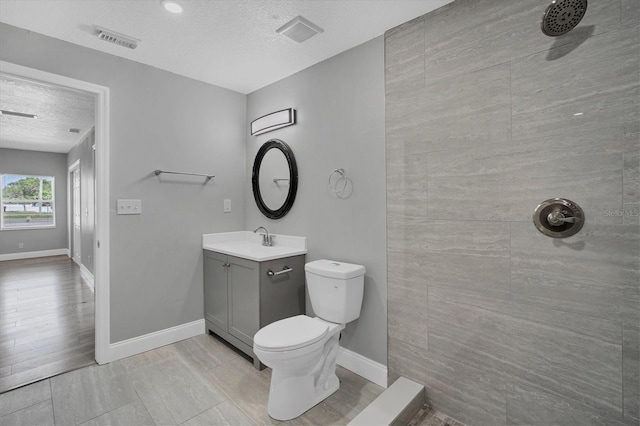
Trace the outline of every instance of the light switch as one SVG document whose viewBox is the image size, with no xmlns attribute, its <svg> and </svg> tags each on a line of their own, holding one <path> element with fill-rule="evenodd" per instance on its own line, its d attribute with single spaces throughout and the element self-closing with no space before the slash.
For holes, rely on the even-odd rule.
<svg viewBox="0 0 640 426">
<path fill-rule="evenodd" d="M 117 214 L 120 215 L 137 214 L 135 215 L 141 214 L 141 200 L 129 199 L 117 199 Z"/>
<path fill-rule="evenodd" d="M 224 213 L 231 212 L 231 200 L 229 199 L 224 199 L 224 210 L 222 211 L 226 212 Z"/>
</svg>

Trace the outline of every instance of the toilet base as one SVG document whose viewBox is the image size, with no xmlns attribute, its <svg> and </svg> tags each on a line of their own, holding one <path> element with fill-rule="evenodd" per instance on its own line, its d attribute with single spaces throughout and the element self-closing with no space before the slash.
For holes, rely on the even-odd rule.
<svg viewBox="0 0 640 426">
<path fill-rule="evenodd" d="M 334 374 L 329 377 L 324 386 L 313 389 L 313 376 L 294 377 L 278 382 L 276 390 L 273 388 L 273 379 L 270 391 L 268 405 L 268 412 L 269 416 L 276 420 L 284 421 L 293 419 L 299 416 L 324 400 L 334 393 L 339 389 L 340 384 L 337 376 Z"/>
<path fill-rule="evenodd" d="M 329 327 L 325 338 L 306 346 L 288 351 L 266 351 L 254 345 L 254 351 L 258 359 L 267 366 L 272 368 L 268 405 L 268 414 L 274 419 L 283 421 L 290 420 L 299 416 L 325 399 L 338 390 L 340 385 L 336 373 L 336 361 L 339 348 L 339 341 L 340 331 L 344 329 L 344 324 L 326 323 Z"/>
<path fill-rule="evenodd" d="M 315 402 L 312 407 L 318 404 L 327 398 L 338 390 L 340 386 L 339 380 L 334 373 L 331 377 L 329 377 L 326 389 L 319 392 Z"/>
</svg>

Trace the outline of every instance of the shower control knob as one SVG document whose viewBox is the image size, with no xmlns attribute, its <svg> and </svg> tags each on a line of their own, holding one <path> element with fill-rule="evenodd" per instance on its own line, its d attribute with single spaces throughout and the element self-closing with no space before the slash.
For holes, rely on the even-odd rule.
<svg viewBox="0 0 640 426">
<path fill-rule="evenodd" d="M 565 238 L 576 234 L 582 227 L 584 223 L 584 212 L 577 204 L 570 200 L 561 198 L 553 198 L 544 201 L 537 206 L 533 215 L 533 221 L 535 226 L 541 233 L 554 238 Z"/>
<path fill-rule="evenodd" d="M 547 216 L 547 220 L 551 226 L 559 226 L 565 223 L 576 223 L 576 218 L 572 216 L 564 216 L 569 213 L 566 211 L 554 210 Z"/>
</svg>

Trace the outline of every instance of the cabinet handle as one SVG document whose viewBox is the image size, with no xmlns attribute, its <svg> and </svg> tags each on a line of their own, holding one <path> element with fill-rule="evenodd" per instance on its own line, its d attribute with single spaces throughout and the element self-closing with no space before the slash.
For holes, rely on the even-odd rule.
<svg viewBox="0 0 640 426">
<path fill-rule="evenodd" d="M 223 263 L 222 266 L 225 267 L 229 267 L 232 265 L 229 263 Z"/>
<path fill-rule="evenodd" d="M 274 272 L 270 269 L 267 271 L 267 275 L 270 276 L 275 276 L 290 272 L 294 271 L 293 270 L 293 268 L 289 268 L 288 266 L 284 266 L 282 271 Z"/>
</svg>

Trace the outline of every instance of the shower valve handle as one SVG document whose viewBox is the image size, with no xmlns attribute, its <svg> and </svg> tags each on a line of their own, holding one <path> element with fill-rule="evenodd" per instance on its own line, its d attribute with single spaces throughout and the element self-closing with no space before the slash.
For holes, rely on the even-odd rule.
<svg viewBox="0 0 640 426">
<path fill-rule="evenodd" d="M 564 223 L 575 223 L 577 218 L 572 216 L 566 217 L 562 211 L 558 210 L 554 210 L 547 216 L 547 220 L 551 225 L 555 226 L 559 226 Z"/>
<path fill-rule="evenodd" d="M 536 228 L 542 233 L 553 238 L 565 238 L 574 235 L 581 230 L 585 222 L 585 216 L 583 210 L 574 202 L 570 200 L 562 198 L 552 198 L 544 201 L 535 208 L 533 216 L 533 221 Z"/>
</svg>

